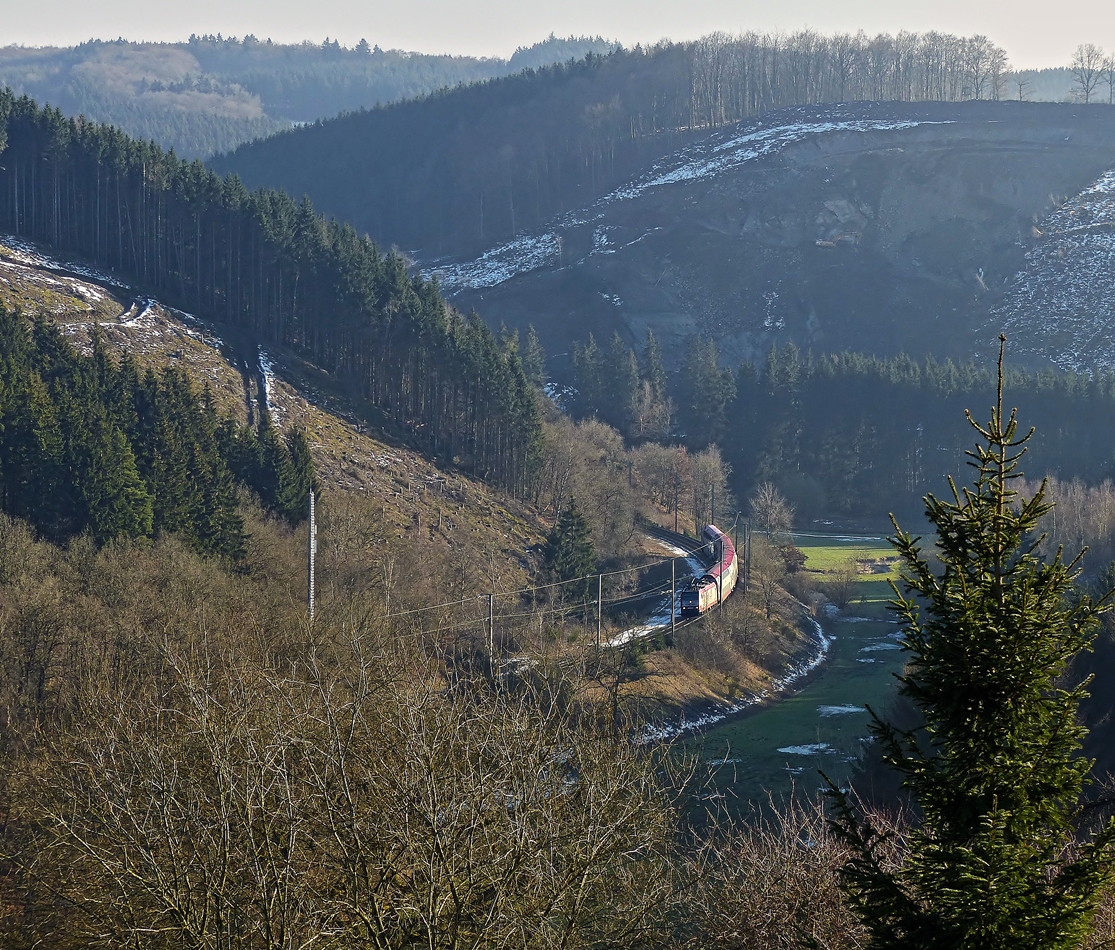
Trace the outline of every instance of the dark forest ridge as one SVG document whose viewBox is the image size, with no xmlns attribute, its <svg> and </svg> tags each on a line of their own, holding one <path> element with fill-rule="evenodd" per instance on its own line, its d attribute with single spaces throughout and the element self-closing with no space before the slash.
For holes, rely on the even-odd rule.
<svg viewBox="0 0 1115 950">
<path fill-rule="evenodd" d="M 422 259 L 477 252 L 540 225 L 554 215 L 581 207 L 648 168 L 653 162 L 709 132 L 778 108 L 865 100 L 897 102 L 999 100 L 1050 94 L 1063 100 L 1073 89 L 1066 70 L 1062 89 L 1050 75 L 1025 80 L 1020 93 L 1003 51 L 983 36 L 965 38 L 938 34 L 825 37 L 807 30 L 793 35 L 715 34 L 696 41 L 635 48 L 482 83 L 323 122 L 242 147 L 212 161 L 217 170 L 238 173 L 247 185 L 279 187 L 294 195 L 308 193 L 322 210 Z"/>
<path fill-rule="evenodd" d="M 130 135 L 154 141 L 184 157 L 204 157 L 246 141 L 327 116 L 426 94 L 443 87 L 473 82 L 610 50 L 615 45 L 599 37 L 553 37 L 518 50 L 508 59 L 442 55 L 382 49 L 365 41 L 348 50 L 335 41 L 278 44 L 250 37 L 194 36 L 181 44 L 91 40 L 76 47 L 0 47 L 0 84 L 76 115 L 114 124 Z"/>
<path fill-rule="evenodd" d="M 307 199 L 299 204 L 281 192 L 259 190 L 250 195 L 236 179 L 223 180 L 199 164 L 182 161 L 153 145 L 131 141 L 114 128 L 66 119 L 61 113 L 4 92 L 0 94 L 0 145 L 6 145 L 0 176 L 0 228 L 109 269 L 168 302 L 201 316 L 230 323 L 257 343 L 283 345 L 346 383 L 385 414 L 394 428 L 418 436 L 422 448 L 512 490 L 522 491 L 536 454 L 539 426 L 537 409 L 519 361 L 501 347 L 480 320 L 461 317 L 444 303 L 435 283 L 408 275 L 397 254 L 383 255 L 373 243 L 346 226 L 320 219 Z"/>
</svg>

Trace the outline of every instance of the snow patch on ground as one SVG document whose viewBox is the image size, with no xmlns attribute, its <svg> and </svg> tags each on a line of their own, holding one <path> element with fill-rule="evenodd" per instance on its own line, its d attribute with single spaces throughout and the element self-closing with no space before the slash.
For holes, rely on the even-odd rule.
<svg viewBox="0 0 1115 950">
<path fill-rule="evenodd" d="M 644 623 L 622 631 L 607 641 L 607 646 L 615 647 L 650 636 L 671 627 L 671 615 L 670 594 L 663 597 L 650 618 Z M 676 573 L 677 587 L 679 591 L 684 579 L 690 577 L 701 577 L 705 572 L 706 566 L 690 552 L 676 545 L 663 541 L 658 541 L 673 556 L 685 561 L 684 569 Z M 675 603 L 674 608 L 676 621 L 681 622 L 680 603 Z"/>
<path fill-rule="evenodd" d="M 866 711 L 865 706 L 847 705 L 822 705 L 817 707 L 819 715 L 823 718 L 827 718 L 841 715 L 862 713 Z"/>
<path fill-rule="evenodd" d="M 708 178 L 764 156 L 778 152 L 787 146 L 815 135 L 841 131 L 865 132 L 903 130 L 930 123 L 913 120 L 849 120 L 836 121 L 805 121 L 749 131 L 731 136 L 722 141 L 702 142 L 686 148 L 658 165 L 640 179 L 618 189 L 603 199 L 605 203 L 637 197 L 652 188 Z"/>
<path fill-rule="evenodd" d="M 275 386 L 274 364 L 265 350 L 259 346 L 258 353 L 258 361 L 262 382 L 262 396 L 264 404 L 275 428 L 280 428 L 282 409 L 276 403 L 274 398 Z"/>
<path fill-rule="evenodd" d="M 129 286 L 107 272 L 75 263 L 63 263 L 44 253 L 34 245 L 14 235 L 0 235 L 0 245 L 7 249 L 12 260 L 27 266 L 53 271 L 59 271 L 84 277 L 98 282 L 127 290 Z"/>
<path fill-rule="evenodd" d="M 548 382 L 543 387 L 544 394 L 553 401 L 557 407 L 563 411 L 568 411 L 577 395 L 577 391 L 572 387 L 552 382 Z"/>
<path fill-rule="evenodd" d="M 828 743 L 822 742 L 809 744 L 781 747 L 776 750 L 781 753 L 795 755 L 813 756 L 821 753 L 830 751 L 831 747 Z"/>
<path fill-rule="evenodd" d="M 615 229 L 611 227 L 602 227 L 596 229 L 593 235 L 593 246 L 591 254 L 615 254 L 615 248 L 610 246 L 611 242 L 607 233 Z"/>
<path fill-rule="evenodd" d="M 504 282 L 519 274 L 540 268 L 560 260 L 562 241 L 556 233 L 549 231 L 535 236 L 525 236 L 489 250 L 476 260 L 458 264 L 442 265 L 431 269 L 431 276 L 436 276 L 443 291 L 448 293 L 459 289 L 492 287 Z"/>
<path fill-rule="evenodd" d="M 1060 206 L 1040 224 L 1040 242 L 1026 253 L 1027 267 L 1012 279 L 1001 305 L 992 310 L 988 331 L 1006 331 L 1012 342 L 1025 352 L 1042 355 L 1064 370 L 1079 372 L 1115 366 L 1115 169 L 1110 170 L 1083 191 Z"/>
</svg>

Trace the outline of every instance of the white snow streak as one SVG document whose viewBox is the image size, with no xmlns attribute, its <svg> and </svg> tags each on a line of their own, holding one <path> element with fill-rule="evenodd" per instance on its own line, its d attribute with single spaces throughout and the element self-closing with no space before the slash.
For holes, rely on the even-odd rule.
<svg viewBox="0 0 1115 950">
<path fill-rule="evenodd" d="M 63 263 L 47 255 L 30 243 L 13 235 L 0 235 L 0 245 L 7 249 L 12 260 L 27 266 L 75 274 L 95 281 L 128 290 L 128 285 L 106 272 L 75 263 Z"/>
<path fill-rule="evenodd" d="M 272 361 L 261 346 L 258 350 L 258 360 L 259 368 L 262 379 L 262 391 L 261 395 L 266 409 L 274 426 L 278 429 L 282 410 L 275 404 L 273 397 L 275 376 Z"/>
<path fill-rule="evenodd" d="M 590 207 L 599 213 L 586 215 L 584 210 L 569 213 L 556 219 L 545 232 L 532 236 L 526 235 L 491 249 L 472 262 L 437 264 L 431 270 L 447 295 L 467 288 L 476 289 L 495 286 L 514 277 L 559 262 L 561 257 L 562 239 L 558 232 L 598 220 L 603 216 L 600 209 L 615 203 L 634 199 L 653 189 L 711 178 L 813 136 L 838 132 L 875 132 L 904 130 L 923 125 L 951 124 L 945 121 L 848 119 L 833 121 L 806 121 L 756 129 L 752 126 L 742 134 L 719 136 L 684 148 L 656 164 L 649 172 L 594 202 Z M 592 254 L 609 254 L 614 252 L 608 233 L 611 228 L 602 226 L 594 231 Z M 659 228 L 654 228 L 624 246 L 636 243 Z"/>
</svg>

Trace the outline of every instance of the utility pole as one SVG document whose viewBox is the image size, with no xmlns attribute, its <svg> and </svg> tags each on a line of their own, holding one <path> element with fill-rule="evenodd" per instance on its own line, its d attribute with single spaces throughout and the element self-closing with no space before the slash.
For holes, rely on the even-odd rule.
<svg viewBox="0 0 1115 950">
<path fill-rule="evenodd" d="M 315 593 L 316 551 L 317 547 L 316 534 L 315 494 L 312 488 L 309 492 L 308 543 L 308 614 L 311 624 L 315 618 Z"/>
<path fill-rule="evenodd" d="M 597 634 L 596 638 L 597 644 L 597 648 L 599 649 L 601 642 L 602 612 L 602 574 L 598 574 L 598 591 L 597 614 Z"/>
<path fill-rule="evenodd" d="M 716 524 L 715 515 L 715 481 L 711 485 L 711 501 L 710 524 L 714 525 Z"/>
<path fill-rule="evenodd" d="M 671 590 L 670 609 L 671 637 L 676 633 L 676 558 L 671 558 Z"/>
<path fill-rule="evenodd" d="M 488 622 L 489 634 L 489 651 L 490 661 L 494 674 L 495 662 L 494 639 L 494 593 L 490 593 L 488 598 L 489 600 Z"/>
</svg>

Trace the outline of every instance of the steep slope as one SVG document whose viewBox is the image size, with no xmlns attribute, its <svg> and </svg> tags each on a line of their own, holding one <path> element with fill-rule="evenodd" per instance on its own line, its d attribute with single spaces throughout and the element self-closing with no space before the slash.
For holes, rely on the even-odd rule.
<svg viewBox="0 0 1115 950">
<path fill-rule="evenodd" d="M 476 307 L 492 325 L 536 326 L 549 350 L 562 353 L 572 340 L 618 332 L 631 343 L 640 343 L 649 326 L 677 360 L 684 342 L 697 332 L 715 337 L 730 360 L 764 355 L 773 343 L 794 342 L 802 348 L 970 357 L 999 333 L 988 316 L 1007 300 L 1013 314 L 1022 306 L 1010 280 L 1025 267 L 1028 249 L 1048 243 L 1043 219 L 1115 166 L 1115 109 L 1026 102 L 910 105 L 873 104 L 785 111 L 720 132 L 663 159 L 651 169 L 592 203 L 474 258 L 441 260 L 427 264 L 458 308 Z M 1093 243 L 1082 243 L 1079 256 L 1058 258 L 1067 274 L 1103 269 Z"/>
<path fill-rule="evenodd" d="M 355 491 L 380 503 L 384 537 L 404 537 L 449 549 L 485 550 L 511 582 L 522 582 L 530 551 L 540 545 L 545 529 L 532 513 L 475 480 L 436 468 L 427 458 L 399 442 L 375 437 L 355 406 L 345 400 L 328 375 L 283 350 L 262 350 L 242 344 L 235 328 L 203 323 L 193 316 L 134 293 L 111 275 L 73 261 L 62 261 L 21 239 L 0 235 L 0 303 L 51 318 L 81 350 L 87 348 L 90 329 L 95 321 L 112 347 L 130 352 L 141 366 L 185 368 L 198 387 L 208 386 L 221 413 L 231 413 L 246 422 L 256 418 L 260 399 L 266 400 L 274 423 L 282 429 L 297 425 L 306 431 L 318 476 L 326 491 Z"/>
<path fill-rule="evenodd" d="M 1035 232 L 1038 238 L 1027 253 L 1024 266 L 1009 283 L 1002 302 L 992 310 L 989 328 L 1002 325 L 1024 352 L 1074 372 L 1115 367 L 1115 168 L 1050 213 Z"/>
</svg>

